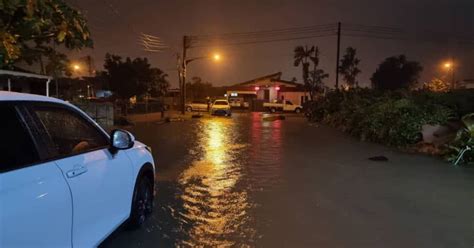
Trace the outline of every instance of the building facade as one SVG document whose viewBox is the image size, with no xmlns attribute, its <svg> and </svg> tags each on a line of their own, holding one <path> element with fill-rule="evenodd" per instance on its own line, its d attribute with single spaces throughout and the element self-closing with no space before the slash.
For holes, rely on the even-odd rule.
<svg viewBox="0 0 474 248">
<path fill-rule="evenodd" d="M 248 108 L 253 111 L 258 111 L 263 110 L 263 103 L 284 100 L 290 101 L 294 104 L 302 105 L 306 101 L 308 100 L 309 94 L 304 89 L 303 85 L 294 82 L 283 80 L 281 78 L 282 73 L 278 72 L 241 83 L 233 85 L 227 88 L 226 95 L 232 107 Z"/>
</svg>

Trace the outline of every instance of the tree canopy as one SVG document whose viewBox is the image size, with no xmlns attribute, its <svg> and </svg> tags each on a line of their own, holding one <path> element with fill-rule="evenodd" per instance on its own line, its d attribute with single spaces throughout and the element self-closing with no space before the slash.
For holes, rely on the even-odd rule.
<svg viewBox="0 0 474 248">
<path fill-rule="evenodd" d="M 153 96 L 161 96 L 165 94 L 169 86 L 167 75 L 162 70 L 152 67 L 146 58 L 138 58 L 132 59 L 128 57 L 124 60 L 119 56 L 106 53 L 104 66 L 105 70 L 105 74 L 108 79 L 111 89 L 119 98 L 128 99 L 134 96 L 140 96 L 144 94 L 149 94 Z"/>
<path fill-rule="evenodd" d="M 186 87 L 187 94 L 187 98 L 194 100 L 202 100 L 208 97 L 213 97 L 222 96 L 225 94 L 225 90 L 221 87 L 215 87 L 212 83 L 205 81 L 204 81 L 199 77 L 191 77 L 191 82 L 187 82 Z"/>
<path fill-rule="evenodd" d="M 63 45 L 69 49 L 79 49 L 85 47 L 92 47 L 92 41 L 83 15 L 77 10 L 71 7 L 64 0 L 0 0 L 0 67 L 4 67 L 12 64 L 18 61 L 25 61 L 30 64 L 39 60 L 44 55 L 51 55 L 52 44 Z"/>
<path fill-rule="evenodd" d="M 409 88 L 415 85 L 420 76 L 420 74 L 423 68 L 419 63 L 415 61 L 408 61 L 405 55 L 400 55 L 387 58 L 379 65 L 376 71 L 371 78 L 372 86 L 377 89 L 387 90 L 391 90 L 403 88 Z"/>
</svg>

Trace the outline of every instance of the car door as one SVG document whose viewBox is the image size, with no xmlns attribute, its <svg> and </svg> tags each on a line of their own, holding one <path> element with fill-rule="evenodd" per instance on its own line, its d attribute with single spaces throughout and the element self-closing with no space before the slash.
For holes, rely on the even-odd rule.
<svg viewBox="0 0 474 248">
<path fill-rule="evenodd" d="M 0 102 L 0 114 L 1 118 L 0 127 L 0 247 L 71 247 L 72 217 L 72 198 L 67 184 L 61 171 L 53 161 L 48 161 L 41 144 L 35 128 L 31 125 L 30 118 L 26 115 L 21 106 L 12 103 Z"/>
<path fill-rule="evenodd" d="M 198 101 L 197 104 L 199 111 L 207 111 L 207 105 L 206 103 L 202 101 Z"/>
<path fill-rule="evenodd" d="M 53 150 L 56 161 L 68 183 L 72 193 L 73 203 L 73 245 L 77 247 L 91 247 L 98 244 L 129 216 L 131 205 L 134 179 L 131 162 L 125 152 L 119 151 L 114 154 L 110 153 L 108 136 L 93 122 L 74 108 L 51 104 L 44 105 L 36 104 L 30 107 L 31 113 L 37 118 L 37 122 L 43 127 L 43 131 L 47 134 L 49 147 Z"/>
<path fill-rule="evenodd" d="M 291 101 L 285 101 L 284 107 L 284 111 L 293 111 L 294 109 L 294 107 Z"/>
</svg>

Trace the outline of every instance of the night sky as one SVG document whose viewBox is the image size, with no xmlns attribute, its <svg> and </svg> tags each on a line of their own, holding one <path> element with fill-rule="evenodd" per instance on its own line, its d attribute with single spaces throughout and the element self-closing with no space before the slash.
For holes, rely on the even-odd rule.
<svg viewBox="0 0 474 248">
<path fill-rule="evenodd" d="M 430 30 L 440 32 L 453 32 L 471 36 L 474 42 L 474 0 L 401 0 L 397 1 L 381 0 L 324 0 L 171 0 L 167 1 L 151 0 L 68 0 L 68 2 L 82 11 L 88 20 L 94 43 L 94 48 L 70 53 L 72 59 L 91 54 L 94 59 L 96 69 L 101 70 L 105 53 L 109 52 L 123 56 L 148 57 L 152 64 L 162 69 L 169 74 L 172 87 L 177 87 L 176 53 L 180 51 L 182 36 L 257 31 L 342 22 L 343 30 L 345 24 L 358 24 L 380 26 L 392 26 L 412 30 Z M 293 48 L 298 45 L 316 45 L 320 47 L 321 55 L 320 66 L 330 74 L 330 78 L 326 80 L 326 84 L 333 85 L 335 72 L 336 36 L 301 40 L 240 46 L 199 48 L 190 50 L 190 57 L 203 56 L 216 51 L 222 54 L 223 59 L 219 64 L 206 59 L 191 63 L 188 69 L 188 78 L 197 76 L 216 85 L 228 85 L 244 81 L 279 71 L 283 72 L 283 79 L 291 80 L 294 76 L 301 82 L 301 69 L 293 66 Z M 360 86 L 369 85 L 369 79 L 379 63 L 388 56 L 406 54 L 408 58 L 421 62 L 424 68 L 421 81 L 444 75 L 439 64 L 453 56 L 458 66 L 456 72 L 457 79 L 474 78 L 474 45 L 457 45 L 453 42 L 440 42 L 385 40 L 378 39 L 343 37 L 341 43 L 342 51 L 348 46 L 355 47 L 361 60 L 362 73 L 359 77 Z M 162 53 L 149 53 L 144 51 L 138 41 L 141 32 L 158 36 L 171 47 Z"/>
</svg>

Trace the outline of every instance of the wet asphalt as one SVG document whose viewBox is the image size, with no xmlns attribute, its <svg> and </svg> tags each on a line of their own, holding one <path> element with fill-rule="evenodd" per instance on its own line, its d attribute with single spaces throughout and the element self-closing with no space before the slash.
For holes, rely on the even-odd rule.
<svg viewBox="0 0 474 248">
<path fill-rule="evenodd" d="M 153 123 L 140 123 L 130 129 L 139 140 L 152 147 L 156 163 L 156 195 L 154 212 L 143 228 L 133 231 L 120 229 L 112 234 L 101 246 L 107 247 L 339 247 L 474 247 L 474 169 L 453 167 L 436 158 L 399 152 L 380 145 L 360 142 L 333 129 L 308 123 L 301 116 L 289 115 L 285 120 L 263 121 L 261 113 L 246 113 L 225 117 L 211 117 L 163 124 Z M 368 157 L 384 155 L 390 160 L 386 162 L 368 161 Z"/>
</svg>

